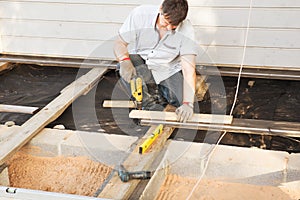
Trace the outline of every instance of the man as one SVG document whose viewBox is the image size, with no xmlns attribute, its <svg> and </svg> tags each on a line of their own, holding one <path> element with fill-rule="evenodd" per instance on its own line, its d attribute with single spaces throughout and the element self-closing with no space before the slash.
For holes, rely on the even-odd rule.
<svg viewBox="0 0 300 200">
<path fill-rule="evenodd" d="M 146 84 L 143 88 L 143 92 L 144 96 L 143 105 L 149 108 L 155 93 L 153 89 L 146 86 L 156 85 L 160 95 L 170 104 L 177 107 L 176 113 L 180 122 L 186 122 L 193 114 L 195 86 L 196 79 L 195 64 L 195 57 L 197 53 L 197 48 L 194 42 L 194 31 L 190 22 L 185 20 L 188 10 L 188 4 L 186 0 L 166 0 L 159 6 L 146 5 L 135 8 L 126 19 L 119 31 L 119 35 L 115 42 L 114 48 L 114 52 L 120 66 L 120 77 L 128 83 L 135 76 L 140 76 Z"/>
</svg>

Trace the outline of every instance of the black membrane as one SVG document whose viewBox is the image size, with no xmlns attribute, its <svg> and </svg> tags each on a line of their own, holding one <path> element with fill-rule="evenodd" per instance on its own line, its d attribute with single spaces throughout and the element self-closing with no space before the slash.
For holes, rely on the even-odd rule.
<svg viewBox="0 0 300 200">
<path fill-rule="evenodd" d="M 79 97 L 75 102 L 75 105 L 79 105 L 83 108 L 76 109 L 76 122 L 75 124 L 71 105 L 69 106 L 63 114 L 56 120 L 46 127 L 52 127 L 58 124 L 63 124 L 67 129 L 91 131 L 96 132 L 105 132 L 111 134 L 115 134 L 141 136 L 147 131 L 148 127 L 137 126 L 135 122 L 128 118 L 128 114 L 127 110 L 121 109 L 114 109 L 113 113 L 110 109 L 102 107 L 103 100 L 112 99 L 128 99 L 128 95 L 123 90 L 115 86 L 119 78 L 115 71 L 111 70 L 106 73 L 93 91 L 84 96 Z M 274 80 L 247 78 L 242 78 L 239 91 L 238 100 L 233 113 L 234 118 L 266 120 L 293 122 L 300 122 L 300 95 L 299 91 L 300 85 L 299 81 Z M 5 104 L 14 105 L 33 106 L 42 108 L 59 95 L 61 90 L 76 79 L 79 70 L 74 68 L 53 67 L 19 64 L 13 64 L 14 68 L 10 71 L 0 73 L 0 103 Z M 220 144 L 250 147 L 257 147 L 267 149 L 288 151 L 289 152 L 300 152 L 300 145 L 297 138 L 287 138 L 275 136 L 247 135 L 248 134 L 227 133 Z M 229 113 L 233 102 L 237 81 L 237 77 L 221 77 L 225 87 L 225 91 L 220 90 L 215 83 L 221 78 L 210 76 L 206 82 L 211 84 L 209 91 L 205 96 L 203 101 L 199 102 L 200 113 L 211 113 L 212 107 L 216 108 L 220 107 L 220 114 L 225 107 L 227 115 Z M 14 121 L 17 125 L 21 125 L 32 116 L 28 114 L 12 113 L 0 113 L 0 123 L 3 124 L 7 121 Z M 209 138 L 205 131 L 198 131 L 196 136 L 192 140 L 198 142 L 216 143 L 220 133 L 210 133 Z M 91 112 L 95 112 L 97 117 L 97 124 L 91 122 Z M 227 105 L 220 104 L 219 100 L 223 100 L 226 99 Z M 186 138 L 183 134 L 181 139 L 186 140 L 191 140 Z M 218 109 L 214 109 L 214 113 L 218 113 Z M 114 95 L 112 98 L 112 91 L 114 91 Z M 170 138 L 174 137 L 175 132 Z"/>
</svg>

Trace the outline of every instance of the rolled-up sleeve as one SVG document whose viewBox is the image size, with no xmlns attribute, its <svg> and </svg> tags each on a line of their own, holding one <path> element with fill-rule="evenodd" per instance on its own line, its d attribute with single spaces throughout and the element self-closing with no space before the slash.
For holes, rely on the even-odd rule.
<svg viewBox="0 0 300 200">
<path fill-rule="evenodd" d="M 195 36 L 194 29 L 190 22 L 188 22 L 184 28 L 183 32 L 182 33 L 182 37 L 183 37 L 181 41 L 180 55 L 197 55 L 198 49 L 198 45 L 195 40 Z"/>
<path fill-rule="evenodd" d="M 123 24 L 119 30 L 119 35 L 126 43 L 130 43 L 134 41 L 135 41 L 136 37 L 136 30 L 135 17 L 136 9 L 134 9 L 129 15 L 126 19 Z"/>
</svg>

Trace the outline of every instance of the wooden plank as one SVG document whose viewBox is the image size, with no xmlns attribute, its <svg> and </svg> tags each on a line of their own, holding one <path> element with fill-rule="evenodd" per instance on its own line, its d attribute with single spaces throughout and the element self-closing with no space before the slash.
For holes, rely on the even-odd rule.
<svg viewBox="0 0 300 200">
<path fill-rule="evenodd" d="M 60 116 L 69 105 L 77 98 L 84 93 L 90 90 L 98 81 L 105 72 L 106 72 L 107 68 L 94 68 L 86 74 L 77 79 L 73 85 L 73 87 L 70 87 L 62 93 L 47 105 L 40 111 L 28 120 L 21 126 L 20 130 L 15 132 L 12 129 L 11 137 L 6 138 L 1 141 L 0 146 L 0 166 L 11 156 L 18 150 L 35 136 L 41 130 L 48 124 Z"/>
<path fill-rule="evenodd" d="M 173 121 L 177 121 L 177 116 L 175 112 L 164 112 L 156 111 L 136 110 L 132 110 L 129 115 L 130 118 L 148 119 L 155 120 Z M 193 117 L 186 122 L 192 122 L 203 123 L 222 124 L 231 124 L 233 119 L 233 117 L 228 115 L 205 114 L 196 114 L 196 113 L 192 116 Z"/>
<path fill-rule="evenodd" d="M 1 72 L 5 70 L 12 68 L 10 67 L 8 62 L 0 62 L 0 72 Z M 1 36 L 0 38 L 1 40 Z M 1 44 L 1 43 L 0 42 L 0 44 Z"/>
<path fill-rule="evenodd" d="M 103 107 L 108 108 L 136 108 L 136 106 L 134 102 L 133 101 L 129 101 L 123 100 L 125 101 L 118 100 L 120 101 L 114 100 L 104 100 L 103 105 Z"/>
<path fill-rule="evenodd" d="M 38 108 L 38 107 L 23 106 L 15 105 L 10 105 L 0 104 L 0 112 L 4 112 L 19 113 L 33 114 Z"/>
<path fill-rule="evenodd" d="M 129 199 L 133 192 L 137 186 L 139 184 L 140 180 L 129 180 L 131 181 L 125 183 L 121 181 L 117 174 L 115 174 L 98 197 L 102 198 L 117 199 Z M 134 171 L 149 170 L 150 167 L 152 163 L 158 154 L 160 153 L 158 149 L 157 148 L 155 153 L 153 150 L 151 154 L 144 154 L 142 155 L 138 153 L 138 149 L 137 147 L 131 155 L 130 153 L 130 155 L 124 163 L 125 168 L 129 171 Z M 171 134 L 174 129 L 170 127 L 164 129 L 162 134 L 166 137 L 171 135 Z M 147 133 L 148 136 L 153 131 L 155 127 L 151 127 Z M 161 143 L 160 145 L 164 144 L 166 141 L 162 141 L 164 140 L 160 138 L 158 138 Z M 137 144 L 142 144 L 142 141 Z"/>
<path fill-rule="evenodd" d="M 161 163 L 158 171 L 157 169 L 149 182 L 145 188 L 142 194 L 139 199 L 139 200 L 143 200 L 156 199 L 156 197 L 161 187 L 164 182 L 166 177 L 170 172 L 170 165 L 167 165 L 170 163 Z"/>
<path fill-rule="evenodd" d="M 9 178 L 8 169 L 6 165 L 3 165 L 3 168 L 5 169 L 1 169 L 2 167 L 1 165 L 0 168 L 0 185 L 3 186 L 9 186 L 10 184 Z"/>
<path fill-rule="evenodd" d="M 143 154 L 139 154 L 139 147 L 152 133 L 155 130 L 156 126 L 151 126 L 145 135 L 137 142 L 137 146 L 123 163 L 124 167 L 129 171 L 139 171 L 146 170 L 148 171 L 156 157 L 160 154 L 163 147 L 169 137 L 173 133 L 174 128 L 166 126 L 164 126 L 163 131 L 152 145 L 151 149 L 147 153 Z M 140 180 L 131 180 L 125 183 L 121 181 L 117 174 L 115 174 L 98 197 L 104 198 L 115 199 L 127 199 L 131 196 L 138 184 L 139 184 Z M 167 107 L 166 110 L 174 110 L 174 107 Z"/>
</svg>

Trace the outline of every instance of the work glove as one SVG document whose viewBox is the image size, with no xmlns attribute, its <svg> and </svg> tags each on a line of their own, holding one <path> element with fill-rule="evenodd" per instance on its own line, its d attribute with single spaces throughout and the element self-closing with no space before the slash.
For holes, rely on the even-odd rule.
<svg viewBox="0 0 300 200">
<path fill-rule="evenodd" d="M 125 81 L 129 83 L 133 75 L 136 75 L 136 70 L 131 61 L 132 60 L 125 60 L 120 62 L 120 75 Z"/>
<path fill-rule="evenodd" d="M 183 103 L 185 104 L 183 104 L 179 107 L 177 108 L 175 112 L 176 112 L 177 116 L 177 120 L 181 122 L 185 122 L 190 118 L 191 118 L 194 112 L 193 109 L 193 105 L 187 104 Z"/>
</svg>

